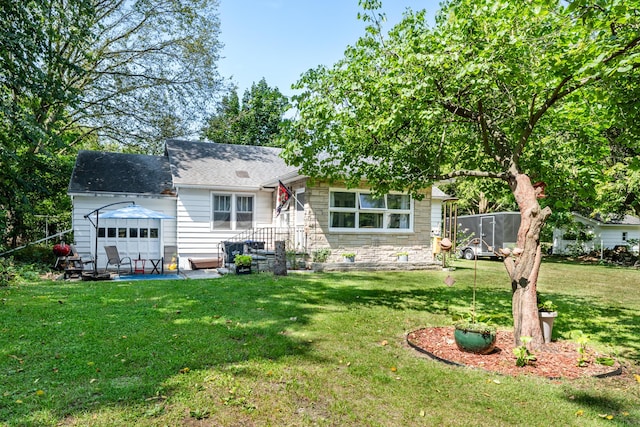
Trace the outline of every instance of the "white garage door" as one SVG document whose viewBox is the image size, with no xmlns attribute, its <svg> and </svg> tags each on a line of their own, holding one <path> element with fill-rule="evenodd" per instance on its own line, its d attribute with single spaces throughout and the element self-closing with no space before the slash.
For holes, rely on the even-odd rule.
<svg viewBox="0 0 640 427">
<path fill-rule="evenodd" d="M 99 267 L 103 267 L 106 263 L 106 255 L 104 250 L 104 246 L 117 246 L 120 257 L 129 257 L 133 260 L 138 258 L 143 259 L 158 259 L 162 257 L 161 242 L 161 220 L 157 219 L 102 219 L 99 224 L 98 233 L 98 241 Z"/>
</svg>

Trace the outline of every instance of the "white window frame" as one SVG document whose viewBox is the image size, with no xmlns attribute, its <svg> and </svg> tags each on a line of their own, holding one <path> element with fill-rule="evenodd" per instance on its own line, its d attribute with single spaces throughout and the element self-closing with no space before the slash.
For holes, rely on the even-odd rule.
<svg viewBox="0 0 640 427">
<path fill-rule="evenodd" d="M 257 197 L 255 193 L 236 193 L 216 191 L 212 191 L 210 195 L 210 225 L 211 231 L 242 231 L 255 228 L 256 220 L 256 209 Z M 230 218 L 230 228 L 216 228 L 214 224 L 214 196 L 229 196 L 230 198 L 231 209 Z M 237 213 L 238 215 L 237 206 L 237 200 L 239 197 L 248 198 L 252 198 L 252 215 L 251 226 L 247 228 L 238 228 Z"/>
<path fill-rule="evenodd" d="M 413 233 L 414 227 L 414 199 L 405 193 L 395 192 L 391 192 L 384 196 L 384 207 L 361 207 L 361 196 L 366 196 L 371 195 L 371 191 L 361 190 L 352 190 L 341 188 L 329 188 L 328 213 L 328 226 L 330 232 L 369 234 L 372 233 L 383 233 L 404 234 Z M 350 193 L 354 194 L 355 200 L 355 207 L 332 207 L 332 193 Z M 382 224 L 382 228 L 360 228 L 360 214 L 373 214 L 383 214 Z M 355 216 L 353 228 L 332 226 L 332 213 L 353 213 Z M 401 195 L 409 197 L 409 209 L 389 209 L 387 195 Z M 394 214 L 409 215 L 409 228 L 389 228 L 390 216 Z"/>
</svg>

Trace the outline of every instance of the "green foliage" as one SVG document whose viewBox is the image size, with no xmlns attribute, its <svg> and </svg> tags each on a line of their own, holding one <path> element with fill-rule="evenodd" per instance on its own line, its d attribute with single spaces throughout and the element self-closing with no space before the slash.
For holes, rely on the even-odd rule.
<svg viewBox="0 0 640 427">
<path fill-rule="evenodd" d="M 363 178 L 381 194 L 391 189 L 417 191 L 440 179 L 467 176 L 508 179 L 518 171 L 547 183 L 547 204 L 561 211 L 594 203 L 596 184 L 603 181 L 602 163 L 609 155 L 609 145 L 604 135 L 613 120 L 609 114 L 602 120 L 607 105 L 616 98 L 599 84 L 606 81 L 608 86 L 632 74 L 631 65 L 639 51 L 635 30 L 638 24 L 637 5 L 634 1 L 621 8 L 619 1 L 607 0 L 594 9 L 568 8 L 561 2 L 523 2 L 459 0 L 444 3 L 433 28 L 428 25 L 424 12 L 408 12 L 402 21 L 387 34 L 382 34 L 375 12 L 378 2 L 365 2 L 369 26 L 366 35 L 346 50 L 344 58 L 331 67 L 320 67 L 306 72 L 296 86 L 301 92 L 293 101 L 300 118 L 287 128 L 285 158 L 311 176 L 342 180 L 355 187 Z M 497 187 L 481 189 L 492 203 L 506 207 L 514 200 Z M 479 192 L 465 191 L 467 200 L 479 197 Z M 617 37 L 610 37 L 613 27 Z M 464 210 L 474 209 L 470 203 Z"/>
<path fill-rule="evenodd" d="M 40 280 L 40 274 L 48 270 L 49 269 L 39 263 L 30 264 L 18 262 L 12 257 L 6 258 L 2 257 L 0 260 L 0 286 L 7 286 L 11 284 L 29 282 L 36 282 Z"/>
<path fill-rule="evenodd" d="M 52 0 L 43 2 L 2 2 L 0 8 L 3 18 L 0 24 L 0 162 L 0 210 L 7 214 L 0 216 L 0 247 L 14 247 L 20 242 L 32 240 L 42 229 L 38 215 L 58 216 L 69 211 L 70 202 L 66 192 L 76 150 L 85 146 L 154 153 L 161 153 L 163 138 L 186 134 L 208 111 L 208 106 L 221 84 L 215 65 L 219 47 L 217 39 L 219 26 L 216 0 L 177 0 L 121 2 L 104 2 L 96 0 Z M 55 221 L 56 232 L 70 227 L 70 217 Z"/>
<path fill-rule="evenodd" d="M 305 268 L 305 264 L 304 260 L 307 254 L 302 254 L 295 250 L 286 250 L 286 258 L 287 262 L 291 269 L 301 269 Z"/>
<path fill-rule="evenodd" d="M 15 275 L 15 267 L 12 258 L 6 258 L 2 257 L 0 260 L 0 286 L 8 286 L 10 282 L 14 279 Z"/>
<path fill-rule="evenodd" d="M 251 266 L 252 262 L 252 257 L 249 255 L 236 255 L 234 259 L 234 264 L 237 266 Z"/>
<path fill-rule="evenodd" d="M 314 262 L 322 263 L 326 262 L 329 257 L 331 253 L 331 249 L 329 248 L 322 248 L 324 249 L 320 249 L 313 251 L 312 256 L 313 263 Z"/>
<path fill-rule="evenodd" d="M 52 245 L 40 244 L 30 245 L 17 251 L 13 252 L 13 256 L 16 261 L 17 262 L 25 264 L 37 264 L 49 267 L 55 265 L 56 257 L 52 249 Z"/>
<path fill-rule="evenodd" d="M 587 354 L 587 345 L 589 342 L 589 338 L 583 331 L 579 330 L 574 330 L 569 333 L 571 338 L 577 341 L 578 345 L 577 351 L 578 353 L 578 357 L 576 363 L 578 367 L 584 367 L 588 365 L 589 361 Z"/>
<path fill-rule="evenodd" d="M 289 107 L 288 99 L 276 88 L 269 87 L 264 78 L 257 83 L 252 84 L 251 90 L 246 90 L 240 103 L 236 89 L 232 89 L 230 93 L 222 98 L 215 113 L 208 120 L 207 126 L 202 130 L 202 134 L 205 138 L 218 143 L 249 145 L 275 146 L 281 131 L 282 126 L 285 121 L 284 116 Z"/>
<path fill-rule="evenodd" d="M 459 215 L 469 215 L 505 211 L 517 211 L 517 205 L 509 188 L 499 181 L 493 180 L 470 179 L 468 180 L 458 180 L 451 183 L 443 184 L 438 184 L 438 188 L 450 196 L 458 198 L 457 207 Z"/>
<path fill-rule="evenodd" d="M 516 356 L 516 366 L 523 367 L 535 361 L 536 361 L 536 356 L 532 353 L 530 351 L 526 346 L 532 339 L 531 337 L 524 336 L 520 337 L 522 345 L 517 347 L 512 350 Z"/>
<path fill-rule="evenodd" d="M 538 303 L 538 310 L 541 311 L 548 312 L 552 312 L 557 311 L 557 306 L 550 300 L 546 300 Z"/>
</svg>

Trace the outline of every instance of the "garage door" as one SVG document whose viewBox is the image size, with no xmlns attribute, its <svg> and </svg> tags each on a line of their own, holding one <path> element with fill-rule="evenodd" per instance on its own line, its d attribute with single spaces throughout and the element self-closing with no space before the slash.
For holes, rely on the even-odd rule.
<svg viewBox="0 0 640 427">
<path fill-rule="evenodd" d="M 161 258 L 161 220 L 157 219 L 104 219 L 100 221 L 98 231 L 98 241 L 99 263 L 103 268 L 106 263 L 106 255 L 104 250 L 104 246 L 116 246 L 121 257 L 129 256 L 132 259 L 157 259 Z"/>
</svg>

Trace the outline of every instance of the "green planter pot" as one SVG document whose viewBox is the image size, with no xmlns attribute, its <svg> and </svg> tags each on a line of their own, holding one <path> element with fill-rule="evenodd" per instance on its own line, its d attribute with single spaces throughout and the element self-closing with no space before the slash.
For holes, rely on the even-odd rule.
<svg viewBox="0 0 640 427">
<path fill-rule="evenodd" d="M 457 346 L 462 351 L 479 354 L 488 354 L 495 348 L 496 338 L 496 332 L 478 332 L 465 330 L 456 328 L 454 331 L 454 338 Z"/>
</svg>

